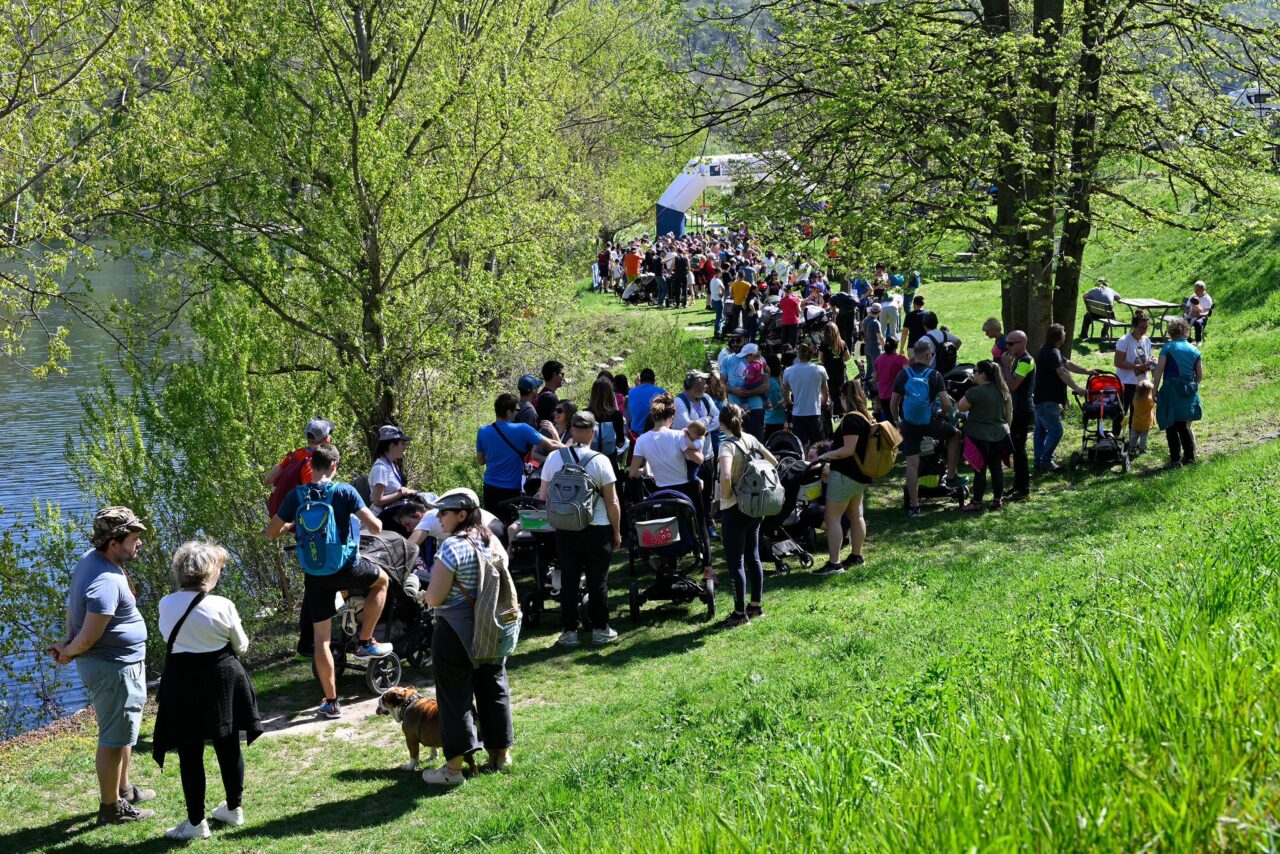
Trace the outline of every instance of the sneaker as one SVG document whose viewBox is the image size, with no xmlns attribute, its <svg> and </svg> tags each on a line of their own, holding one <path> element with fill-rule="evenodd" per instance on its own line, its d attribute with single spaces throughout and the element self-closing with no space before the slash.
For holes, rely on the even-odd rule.
<svg viewBox="0 0 1280 854">
<path fill-rule="evenodd" d="M 746 613 L 732 613 L 722 622 L 722 626 L 727 629 L 735 628 L 749 623 L 750 619 Z"/>
<path fill-rule="evenodd" d="M 594 644 L 600 645 L 612 643 L 618 640 L 619 635 L 617 631 L 607 626 L 602 629 L 594 629 L 592 632 L 592 639 Z"/>
<path fill-rule="evenodd" d="M 342 714 L 340 703 L 337 699 L 330 700 L 326 698 L 320 706 L 318 712 L 319 715 L 328 719 L 337 719 L 341 718 Z"/>
<path fill-rule="evenodd" d="M 182 823 L 165 831 L 165 838 L 176 840 L 208 839 L 211 835 L 207 820 L 203 820 L 197 825 L 193 825 L 185 819 Z"/>
<path fill-rule="evenodd" d="M 96 826 L 134 822 L 151 818 L 155 813 L 151 810 L 140 810 L 123 799 L 119 799 L 113 804 L 100 804 L 96 822 Z"/>
<path fill-rule="evenodd" d="M 990 505 L 989 504 L 991 510 L 996 511 L 1003 509 L 1004 501 L 1000 499 L 997 499 L 992 501 Z"/>
<path fill-rule="evenodd" d="M 580 636 L 578 631 L 574 630 L 567 630 L 562 632 L 557 640 L 557 644 L 567 647 L 577 647 L 580 643 Z"/>
<path fill-rule="evenodd" d="M 426 784 L 452 787 L 460 785 L 465 781 L 465 777 L 461 770 L 454 771 L 446 765 L 425 770 L 421 776 Z"/>
<path fill-rule="evenodd" d="M 845 565 L 859 566 L 863 565 L 865 561 L 862 555 L 852 555 L 844 561 Z"/>
<path fill-rule="evenodd" d="M 381 657 L 389 655 L 393 652 L 393 646 L 388 643 L 381 643 L 377 642 L 371 638 L 371 639 L 359 641 L 355 651 L 355 657 L 360 658 Z"/>
<path fill-rule="evenodd" d="M 707 529 L 709 539 L 712 541 L 720 541 L 720 536 L 716 528 L 710 525 Z"/>
<path fill-rule="evenodd" d="M 119 797 L 134 805 L 148 801 L 156 797 L 156 791 L 148 789 L 141 789 L 135 785 L 131 785 L 129 788 L 120 790 Z"/>
<path fill-rule="evenodd" d="M 845 571 L 843 565 L 835 563 L 828 562 L 812 573 L 817 576 L 826 576 L 840 574 Z"/>
<path fill-rule="evenodd" d="M 229 809 L 225 801 L 219 804 L 212 812 L 211 817 L 224 825 L 235 826 L 241 826 L 244 822 L 243 807 L 238 807 L 234 809 Z"/>
<path fill-rule="evenodd" d="M 907 510 L 907 517 L 912 519 L 920 517 L 921 513 L 921 509 L 919 505 L 911 507 Z"/>
<path fill-rule="evenodd" d="M 749 620 L 753 620 L 764 616 L 764 612 L 761 605 L 748 604 L 746 608 L 746 615 Z"/>
<path fill-rule="evenodd" d="M 1024 502 L 1029 500 L 1030 496 L 1028 490 L 1016 490 L 1005 495 L 1005 500 L 1009 502 Z"/>
</svg>

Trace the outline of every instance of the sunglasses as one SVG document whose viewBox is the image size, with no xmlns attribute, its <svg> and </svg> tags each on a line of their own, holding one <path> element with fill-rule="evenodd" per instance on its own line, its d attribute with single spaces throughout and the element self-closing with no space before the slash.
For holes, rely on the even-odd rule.
<svg viewBox="0 0 1280 854">
<path fill-rule="evenodd" d="M 562 408 L 557 408 L 553 411 L 557 414 L 564 414 L 565 410 Z"/>
</svg>

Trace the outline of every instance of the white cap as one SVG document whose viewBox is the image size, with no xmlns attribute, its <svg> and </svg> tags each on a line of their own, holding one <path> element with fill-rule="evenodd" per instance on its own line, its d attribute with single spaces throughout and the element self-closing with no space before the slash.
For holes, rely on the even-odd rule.
<svg viewBox="0 0 1280 854">
<path fill-rule="evenodd" d="M 744 357 L 759 353 L 759 347 L 753 343 L 748 343 L 741 348 L 738 355 Z"/>
</svg>

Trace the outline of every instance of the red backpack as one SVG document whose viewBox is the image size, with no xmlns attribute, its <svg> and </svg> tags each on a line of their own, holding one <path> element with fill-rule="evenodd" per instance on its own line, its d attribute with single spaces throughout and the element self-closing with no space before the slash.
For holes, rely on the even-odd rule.
<svg viewBox="0 0 1280 854">
<path fill-rule="evenodd" d="M 269 517 L 275 517 L 286 497 L 298 487 L 304 483 L 303 477 L 304 469 L 309 468 L 311 457 L 311 448 L 302 448 L 288 454 L 281 464 L 282 470 L 273 484 L 273 490 L 266 502 Z M 309 475 L 305 483 L 310 480 Z"/>
</svg>

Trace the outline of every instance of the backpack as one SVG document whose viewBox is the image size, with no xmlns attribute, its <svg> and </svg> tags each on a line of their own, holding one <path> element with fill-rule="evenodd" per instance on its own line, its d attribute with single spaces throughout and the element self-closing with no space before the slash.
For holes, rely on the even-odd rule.
<svg viewBox="0 0 1280 854">
<path fill-rule="evenodd" d="M 956 367 L 958 357 L 956 345 L 948 339 L 948 333 L 941 330 L 932 330 L 926 335 L 934 345 L 936 370 L 945 375 Z M 941 341 L 933 337 L 933 331 L 939 331 L 942 335 Z"/>
<path fill-rule="evenodd" d="M 513 653 L 518 642 L 522 618 L 515 586 L 505 561 L 501 555 L 491 558 L 486 555 L 485 550 L 473 541 L 469 541 L 475 550 L 479 564 L 477 575 L 477 591 L 474 597 L 463 588 L 455 576 L 453 584 L 474 608 L 474 628 L 470 653 L 473 662 L 478 664 L 500 660 Z"/>
<path fill-rule="evenodd" d="M 546 509 L 549 524 L 557 531 L 575 532 L 585 530 L 592 522 L 600 490 L 585 466 L 596 454 L 588 449 L 580 459 L 576 448 L 564 448 L 559 451 L 563 465 L 552 478 L 548 486 Z"/>
<path fill-rule="evenodd" d="M 930 378 L 934 369 L 926 367 L 918 371 L 909 366 L 903 368 L 906 378 L 904 386 L 904 399 L 902 405 L 903 421 L 918 426 L 927 426 L 932 422 L 933 412 Z"/>
<path fill-rule="evenodd" d="M 902 435 L 890 421 L 872 422 L 866 443 L 860 455 L 853 457 L 862 474 L 874 480 L 886 476 L 892 469 L 896 462 L 898 449 L 902 442 Z M 833 439 L 833 447 L 837 443 Z"/>
<path fill-rule="evenodd" d="M 596 450 L 611 459 L 617 455 L 617 439 L 616 430 L 612 422 L 602 422 L 597 425 L 594 440 Z"/>
<path fill-rule="evenodd" d="M 329 482 L 322 484 L 312 484 L 298 487 L 296 491 L 299 507 L 296 517 L 297 553 L 300 565 L 306 574 L 317 576 L 328 576 L 336 573 L 358 556 L 358 543 L 351 542 L 349 537 L 338 530 L 335 513 L 331 502 L 336 485 Z"/>
<path fill-rule="evenodd" d="M 784 492 L 777 469 L 761 457 L 758 451 L 753 447 L 749 452 L 740 439 L 730 439 L 747 457 L 745 469 L 735 488 L 736 505 L 741 513 L 752 518 L 764 518 L 779 513 L 785 501 Z"/>
<path fill-rule="evenodd" d="M 266 503 L 269 518 L 276 516 L 286 497 L 302 484 L 302 473 L 303 469 L 311 457 L 311 451 L 307 447 L 292 452 L 286 460 L 273 485 L 273 490 Z"/>
</svg>

